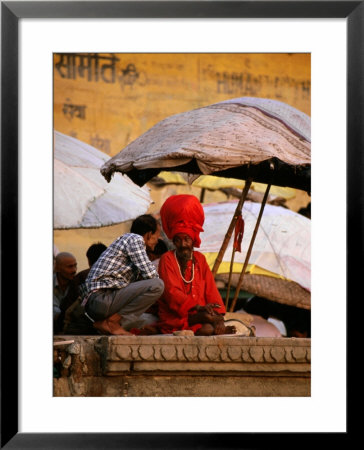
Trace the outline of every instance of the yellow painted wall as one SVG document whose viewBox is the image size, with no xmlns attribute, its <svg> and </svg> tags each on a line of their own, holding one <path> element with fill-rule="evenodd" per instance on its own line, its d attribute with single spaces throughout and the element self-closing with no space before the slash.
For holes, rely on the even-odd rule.
<svg viewBox="0 0 364 450">
<path fill-rule="evenodd" d="M 311 81 L 310 54 L 62 54 L 54 54 L 54 129 L 77 138 L 112 156 L 159 121 L 168 116 L 227 99 L 246 96 L 271 98 L 285 102 L 310 115 Z M 95 230 L 54 231 L 54 242 L 60 251 L 72 251 L 78 260 L 80 270 L 87 267 L 85 253 L 89 245 L 98 240 L 108 244 L 129 227 L 129 223 Z M 156 212 L 165 198 L 172 193 L 193 189 L 188 186 L 183 188 L 169 187 L 162 190 L 153 190 L 152 197 L 155 202 L 149 212 Z M 215 194 L 207 193 L 205 202 L 220 200 Z"/>
</svg>

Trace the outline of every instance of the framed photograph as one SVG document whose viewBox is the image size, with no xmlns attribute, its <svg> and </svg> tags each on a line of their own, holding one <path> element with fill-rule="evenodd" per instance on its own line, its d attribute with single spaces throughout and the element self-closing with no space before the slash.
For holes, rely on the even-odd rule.
<svg viewBox="0 0 364 450">
<path fill-rule="evenodd" d="M 2 234 L 1 247 L 1 448 L 165 448 L 243 448 L 284 441 L 291 446 L 298 439 L 309 442 L 310 433 L 336 433 L 338 438 L 348 438 L 346 381 L 347 302 L 357 291 L 363 264 L 353 254 L 352 248 L 362 251 L 363 207 L 363 74 L 364 2 L 306 1 L 199 1 L 25 2 L 1 2 L 2 108 L 1 120 L 2 140 L 1 179 Z M 53 142 L 54 113 L 53 108 L 54 56 L 69 52 L 109 54 L 138 53 L 298 53 L 311 53 L 313 193 L 312 216 L 312 279 L 315 294 L 312 305 L 312 393 L 310 398 L 189 398 L 53 397 L 51 365 L 52 324 L 49 320 L 53 246 L 53 155 L 49 151 Z M 335 392 L 335 409 L 331 401 Z"/>
</svg>

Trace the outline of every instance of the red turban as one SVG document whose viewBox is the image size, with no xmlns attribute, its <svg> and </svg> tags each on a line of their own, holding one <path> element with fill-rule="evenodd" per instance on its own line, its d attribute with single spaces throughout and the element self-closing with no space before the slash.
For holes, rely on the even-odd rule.
<svg viewBox="0 0 364 450">
<path fill-rule="evenodd" d="M 194 247 L 200 247 L 201 241 L 199 235 L 203 230 L 202 226 L 204 222 L 204 211 L 201 204 L 197 198 L 192 195 L 183 194 L 181 195 L 174 195 L 169 197 L 162 206 L 160 212 L 163 230 L 171 241 L 175 235 L 179 233 L 184 233 L 192 238 Z"/>
</svg>

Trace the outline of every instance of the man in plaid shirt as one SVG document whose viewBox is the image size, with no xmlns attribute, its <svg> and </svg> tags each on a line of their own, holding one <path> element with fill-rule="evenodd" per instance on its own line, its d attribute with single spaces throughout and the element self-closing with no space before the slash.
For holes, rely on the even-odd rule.
<svg viewBox="0 0 364 450">
<path fill-rule="evenodd" d="M 155 267 L 148 257 L 146 251 L 152 251 L 157 243 L 160 235 L 160 226 L 154 217 L 150 215 L 143 215 L 138 217 L 133 221 L 130 232 L 116 239 L 101 255 L 97 261 L 91 268 L 86 281 L 86 295 L 82 303 L 85 307 L 85 314 L 93 321 L 93 325 L 96 329 L 105 334 L 122 335 L 127 335 L 131 334 L 121 326 L 121 321 L 126 322 L 138 317 L 144 312 L 162 295 L 164 288 L 164 283 L 159 277 Z"/>
</svg>

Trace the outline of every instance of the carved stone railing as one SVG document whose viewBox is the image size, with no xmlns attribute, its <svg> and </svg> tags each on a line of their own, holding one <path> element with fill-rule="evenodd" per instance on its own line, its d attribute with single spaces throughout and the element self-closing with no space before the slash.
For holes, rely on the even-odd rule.
<svg viewBox="0 0 364 450">
<path fill-rule="evenodd" d="M 61 337 L 65 340 L 73 338 L 75 342 L 66 349 L 63 357 L 68 371 L 55 381 L 55 386 L 60 387 L 67 378 L 69 391 L 63 395 L 83 395 L 177 396 L 234 395 L 257 396 L 310 396 L 311 358 L 311 339 L 267 338 L 229 336 L 198 337 L 192 336 L 159 336 Z M 73 390 L 73 384 L 78 387 L 78 394 Z M 68 352 L 73 355 L 71 363 Z M 55 395 L 60 395 L 55 388 Z"/>
<path fill-rule="evenodd" d="M 156 337 L 127 337 L 101 338 L 97 346 L 103 357 L 103 371 L 106 376 L 127 371 L 148 371 L 152 370 L 161 371 L 236 371 L 240 372 L 249 371 L 300 371 L 305 372 L 310 371 L 310 347 L 305 339 L 284 339 L 237 337 L 181 337 L 160 336 Z"/>
</svg>

